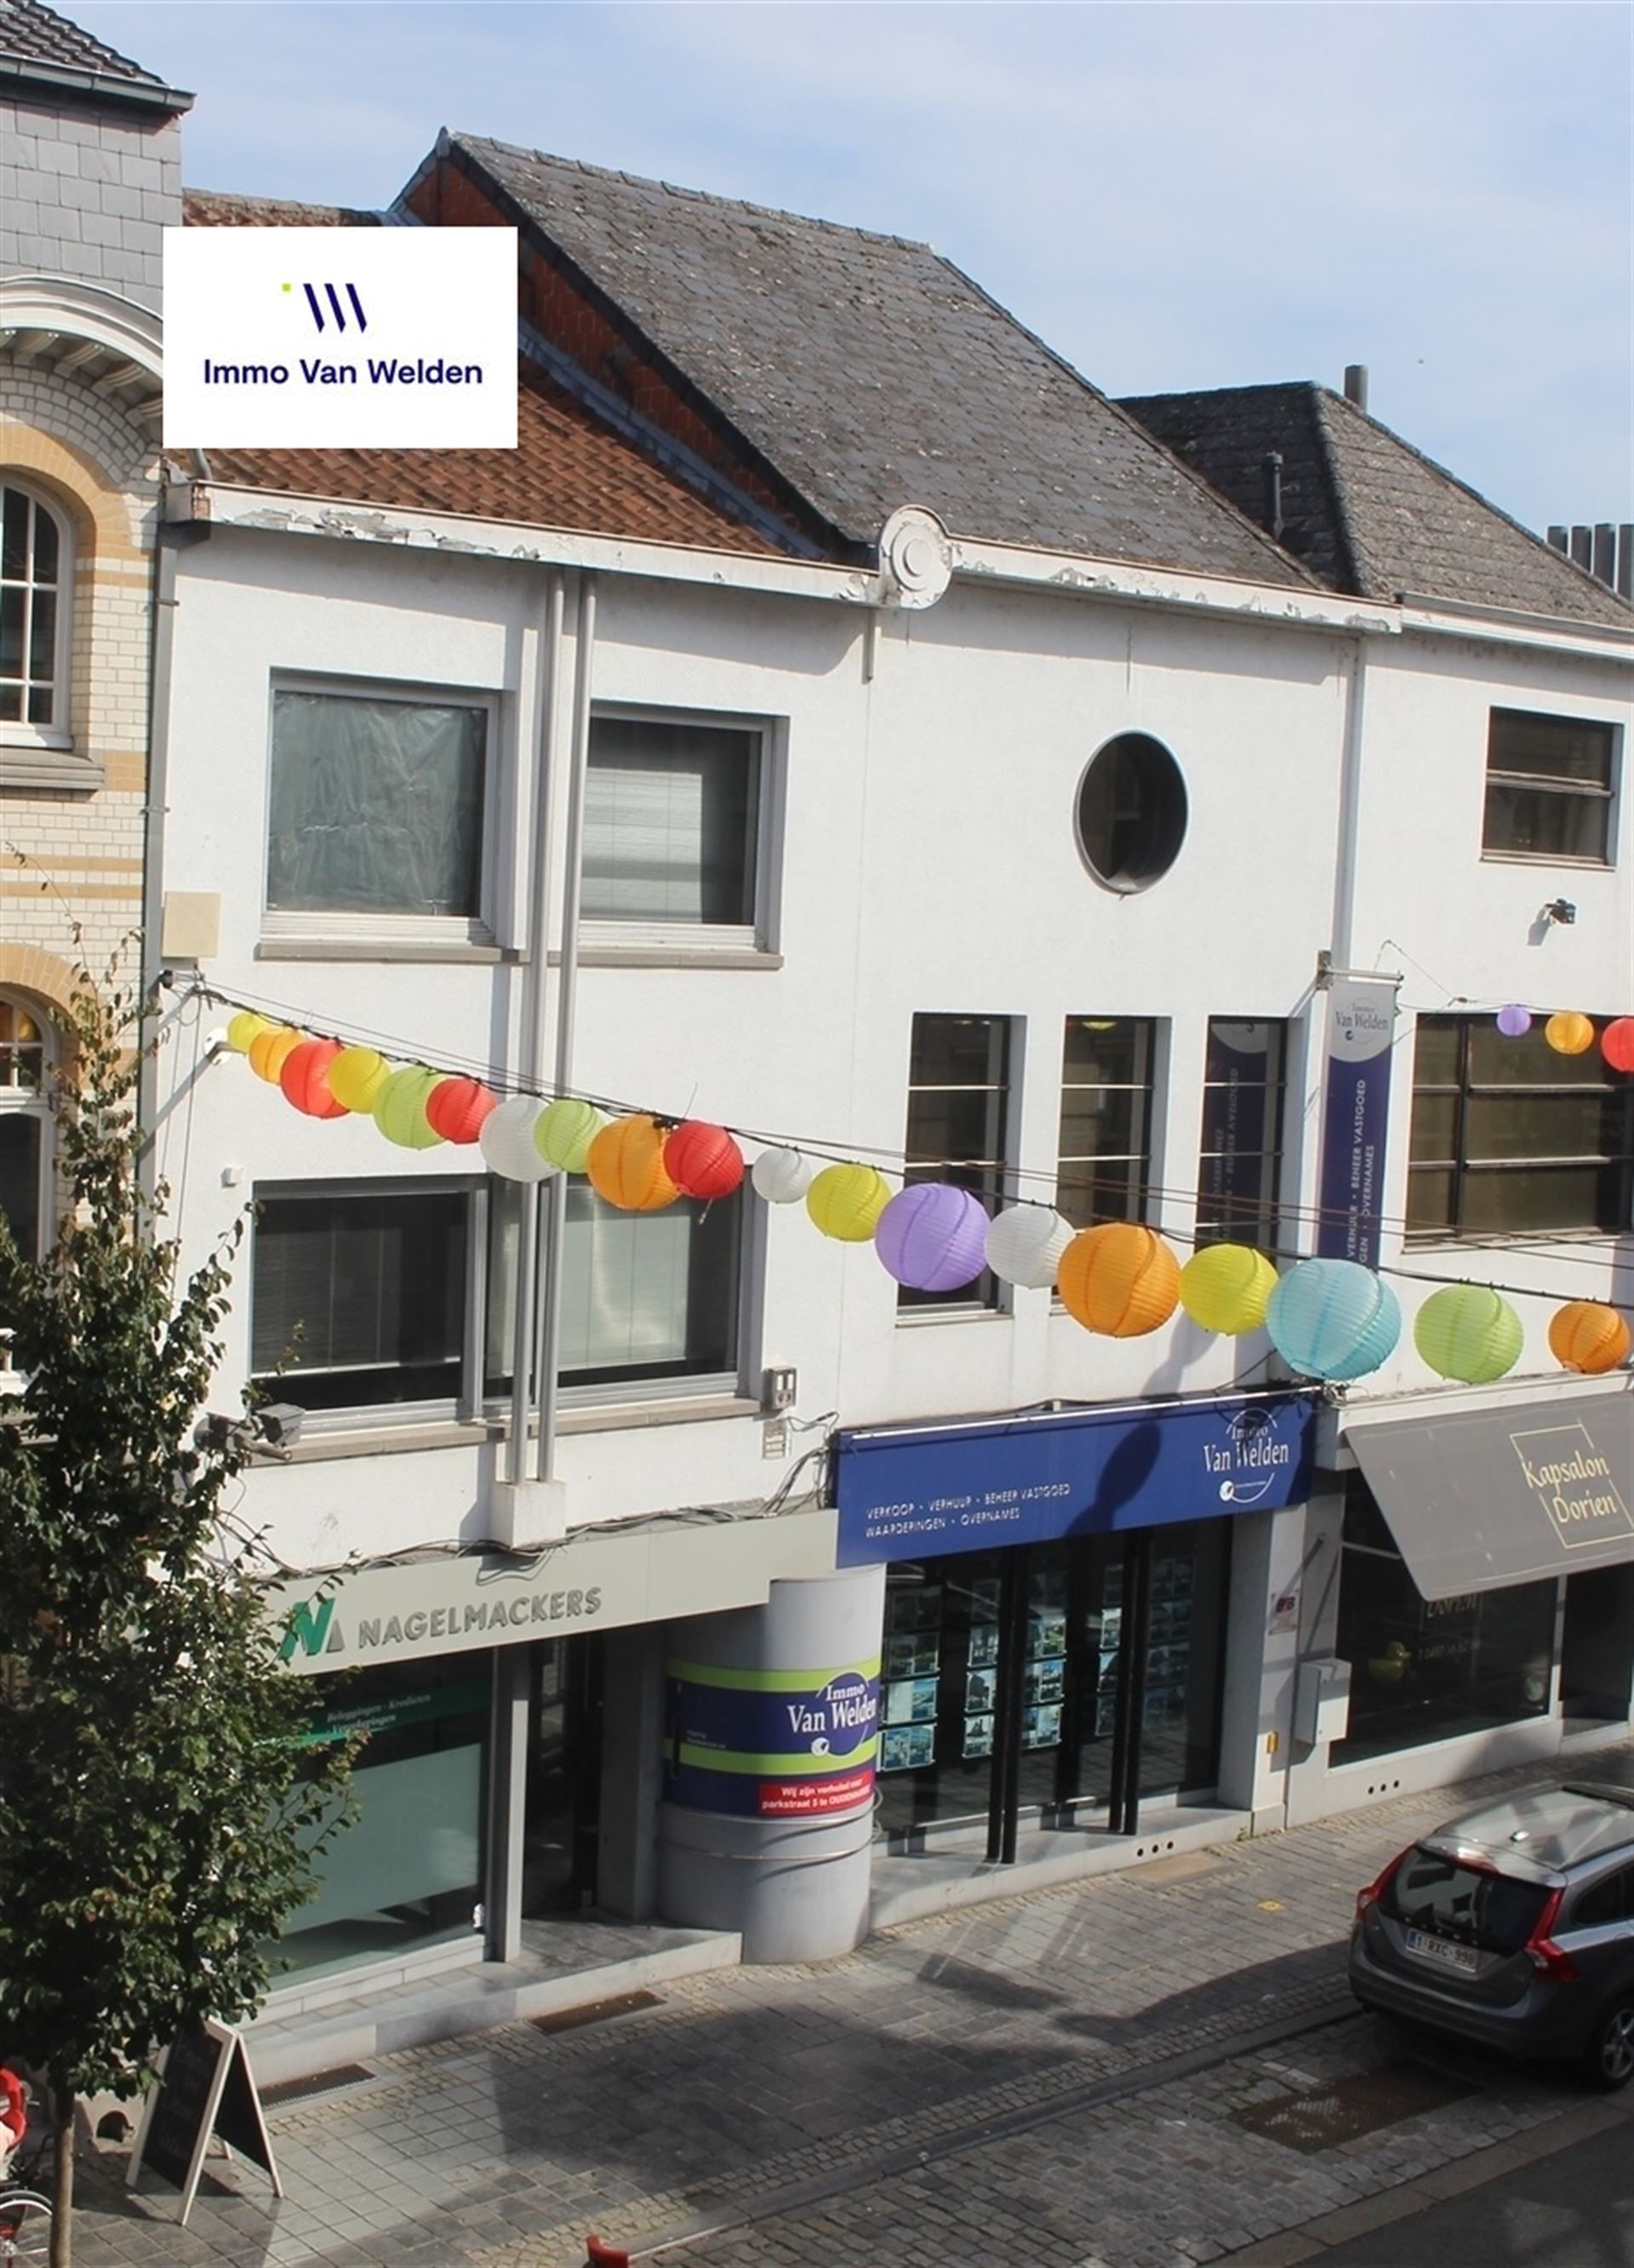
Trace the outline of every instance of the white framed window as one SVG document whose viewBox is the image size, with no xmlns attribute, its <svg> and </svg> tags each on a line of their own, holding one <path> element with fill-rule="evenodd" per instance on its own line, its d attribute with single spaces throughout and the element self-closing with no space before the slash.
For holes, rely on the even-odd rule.
<svg viewBox="0 0 1634 2268">
<path fill-rule="evenodd" d="M 660 712 L 601 704 L 592 718 L 586 777 L 581 888 L 581 933 L 586 944 L 655 949 L 756 950 L 771 945 L 774 813 L 777 800 L 772 727 L 768 720 L 700 712 Z"/>
<path fill-rule="evenodd" d="M 477 1230 L 473 1211 L 486 1189 L 469 1180 L 285 1185 L 257 1188 L 251 1256 L 251 1372 L 255 1385 L 276 1398 L 320 1414 L 411 1409 L 416 1416 L 452 1415 L 465 1399 L 473 1335 L 470 1256 Z"/>
<path fill-rule="evenodd" d="M 493 936 L 494 814 L 497 798 L 497 699 L 490 695 L 360 681 L 339 681 L 280 676 L 273 681 L 269 731 L 265 929 L 267 935 L 490 943 Z"/>
<path fill-rule="evenodd" d="M 8 479 L 0 484 L 0 740 L 59 749 L 70 747 L 69 695 L 73 553 L 71 530 L 65 516 L 35 492 Z"/>
<path fill-rule="evenodd" d="M 1611 863 L 1617 728 L 1609 723 L 1495 708 L 1490 717 L 1483 844 L 1486 856 L 1571 865 Z"/>
<path fill-rule="evenodd" d="M 562 1288 L 559 1384 L 565 1406 L 740 1391 L 747 1258 L 744 1192 L 707 1204 L 682 1199 L 655 1213 L 624 1212 L 605 1202 L 577 1176 L 568 1185 Z M 485 1391 L 493 1399 L 510 1393 L 515 1321 L 515 1274 L 519 1205 L 517 1184 L 497 1179 L 490 1184 Z"/>
<path fill-rule="evenodd" d="M 50 1101 L 50 1075 L 55 1062 L 55 1039 L 51 1030 L 24 1001 L 0 992 L 0 1211 L 24 1260 L 39 1259 L 49 1241 L 52 1225 L 53 1117 Z"/>
</svg>

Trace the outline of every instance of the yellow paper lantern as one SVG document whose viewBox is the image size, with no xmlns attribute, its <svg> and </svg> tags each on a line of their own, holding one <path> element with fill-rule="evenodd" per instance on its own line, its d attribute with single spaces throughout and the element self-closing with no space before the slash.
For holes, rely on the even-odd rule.
<svg viewBox="0 0 1634 2268">
<path fill-rule="evenodd" d="M 250 1068 L 259 1078 L 270 1084 L 278 1084 L 284 1062 L 296 1047 L 300 1045 L 307 1035 L 295 1028 L 276 1025 L 269 1025 L 253 1037 L 247 1053 Z"/>
<path fill-rule="evenodd" d="M 590 1145 L 608 1123 L 606 1115 L 587 1101 L 566 1096 L 550 1104 L 538 1118 L 534 1138 L 541 1155 L 548 1164 L 565 1173 L 583 1174 L 586 1172 Z"/>
<path fill-rule="evenodd" d="M 379 1087 L 373 1110 L 374 1123 L 386 1138 L 398 1146 L 418 1151 L 438 1145 L 445 1140 L 425 1116 L 426 1100 L 442 1075 L 423 1066 L 408 1066 L 391 1072 Z"/>
<path fill-rule="evenodd" d="M 232 1017 L 226 1028 L 226 1046 L 236 1052 L 247 1055 L 254 1042 L 261 1033 L 273 1027 L 272 1020 L 256 1012 L 241 1009 Z"/>
<path fill-rule="evenodd" d="M 372 1115 L 391 1071 L 390 1064 L 379 1052 L 364 1046 L 343 1049 L 328 1067 L 328 1084 L 331 1094 L 349 1110 L 362 1115 Z"/>
<path fill-rule="evenodd" d="M 1587 1374 L 1601 1374 L 1618 1367 L 1628 1357 L 1632 1341 L 1628 1318 L 1603 1303 L 1579 1300 L 1563 1305 L 1550 1320 L 1547 1334 L 1550 1350 L 1564 1366 Z"/>
<path fill-rule="evenodd" d="M 649 1115 L 637 1114 L 606 1124 L 589 1144 L 585 1169 L 593 1189 L 608 1203 L 622 1210 L 644 1213 L 662 1209 L 676 1200 L 680 1191 L 665 1167 L 663 1154 L 666 1135 Z"/>
<path fill-rule="evenodd" d="M 1236 1336 L 1262 1328 L 1277 1277 L 1275 1266 L 1265 1255 L 1243 1244 L 1220 1243 L 1198 1249 L 1179 1271 L 1178 1299 L 1186 1314 L 1203 1329 L 1226 1336 Z"/>
<path fill-rule="evenodd" d="M 1568 1057 L 1576 1056 L 1586 1052 L 1593 1046 L 1595 1035 L 1594 1024 L 1589 1017 L 1579 1012 L 1561 1012 L 1549 1017 L 1544 1027 L 1544 1038 L 1551 1049 Z"/>
<path fill-rule="evenodd" d="M 1141 1336 L 1157 1329 L 1172 1316 L 1179 1300 L 1180 1268 L 1174 1253 L 1155 1233 L 1139 1224 L 1108 1223 L 1079 1233 L 1066 1248 L 1056 1278 L 1063 1301 L 1073 1317 L 1091 1331 L 1118 1337 Z"/>
<path fill-rule="evenodd" d="M 838 1241 L 869 1242 L 891 1193 L 888 1184 L 876 1168 L 860 1162 L 832 1165 L 817 1174 L 805 1197 L 808 1215 L 821 1233 Z"/>
</svg>

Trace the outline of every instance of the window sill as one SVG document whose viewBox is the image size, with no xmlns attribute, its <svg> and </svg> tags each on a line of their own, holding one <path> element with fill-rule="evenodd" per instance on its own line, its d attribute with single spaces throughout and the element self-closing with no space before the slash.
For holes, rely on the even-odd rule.
<svg viewBox="0 0 1634 2268">
<path fill-rule="evenodd" d="M 1531 868 L 1544 867 L 1596 873 L 1615 872 L 1615 862 L 1605 858 L 1542 851 L 1537 852 L 1490 849 L 1483 847 L 1479 857 L 1483 864 L 1512 865 Z"/>
<path fill-rule="evenodd" d="M 580 949 L 578 966 L 591 968 L 688 968 L 775 970 L 784 968 L 784 956 L 778 953 L 748 948 L 698 946 L 694 948 L 599 945 Z M 550 968 L 560 967 L 561 954 L 554 950 L 548 955 Z"/>
<path fill-rule="evenodd" d="M 303 937 L 292 936 L 262 937 L 254 946 L 255 960 L 335 962 L 496 964 L 518 961 L 521 955 L 496 945 L 452 939 L 445 942 L 430 939 Z"/>
<path fill-rule="evenodd" d="M 85 795 L 95 793 L 105 785 L 105 772 L 100 759 L 76 754 L 70 746 L 50 747 L 33 741 L 0 742 L 0 789 L 44 790 Z"/>
<path fill-rule="evenodd" d="M 284 1457 L 254 1459 L 255 1463 L 300 1464 L 468 1447 L 504 1441 L 510 1432 L 506 1423 L 497 1418 L 477 1419 L 432 1419 L 422 1424 L 383 1420 L 372 1425 L 367 1420 L 329 1432 L 306 1433 Z M 578 1407 L 558 1411 L 558 1432 L 564 1435 L 762 1417 L 760 1403 L 744 1395 L 717 1395 Z M 537 1437 L 536 1419 L 529 1418 L 529 1439 Z"/>
<path fill-rule="evenodd" d="M 985 1322 L 1007 1322 L 1013 1320 L 1013 1308 L 972 1304 L 965 1306 L 948 1306 L 899 1309 L 895 1321 L 899 1329 L 916 1329 L 937 1325 L 966 1325 Z"/>
<path fill-rule="evenodd" d="M 1432 1256 L 1439 1252 L 1453 1256 L 1484 1249 L 1512 1252 L 1549 1249 L 1558 1246 L 1613 1243 L 1628 1237 L 1628 1228 L 1585 1226 L 1483 1233 L 1462 1235 L 1440 1232 L 1403 1235 L 1402 1248 L 1403 1257 Z"/>
</svg>

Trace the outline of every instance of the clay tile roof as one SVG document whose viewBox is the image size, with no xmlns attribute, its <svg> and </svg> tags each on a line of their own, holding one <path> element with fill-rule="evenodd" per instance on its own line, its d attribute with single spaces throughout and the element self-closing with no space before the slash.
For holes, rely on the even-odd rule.
<svg viewBox="0 0 1634 2268">
<path fill-rule="evenodd" d="M 1634 615 L 1625 601 L 1352 402 L 1318 384 L 1305 382 L 1132 398 L 1122 405 L 1243 511 L 1258 517 L 1267 514 L 1266 453 L 1282 454 L 1283 544 L 1331 587 L 1387 601 L 1403 593 L 1579 622 L 1629 626 Z"/>
<path fill-rule="evenodd" d="M 341 227 L 380 225 L 379 212 L 204 190 L 183 189 L 184 220 L 187 225 L 210 226 L 317 226 Z"/>
<path fill-rule="evenodd" d="M 740 553 L 773 554 L 776 547 L 707 502 L 525 363 L 520 369 L 518 449 L 428 450 L 210 450 L 210 478 L 217 482 L 362 504 L 418 510 Z"/>
<path fill-rule="evenodd" d="M 168 87 L 166 82 L 36 0 L 0 0 L 0 83 L 22 81 L 45 89 L 72 90 L 176 112 L 190 107 L 193 96 Z"/>
<path fill-rule="evenodd" d="M 891 511 L 909 502 L 935 509 L 954 534 L 1302 586 L 1304 571 L 949 261 L 925 246 L 687 190 L 463 135 L 445 144 L 457 162 L 492 186 L 547 250 L 568 261 L 850 543 L 871 544 Z"/>
</svg>

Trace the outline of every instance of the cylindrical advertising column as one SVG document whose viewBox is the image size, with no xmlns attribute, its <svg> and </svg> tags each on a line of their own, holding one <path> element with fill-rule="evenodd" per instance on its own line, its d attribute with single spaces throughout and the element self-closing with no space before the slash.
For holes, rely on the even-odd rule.
<svg viewBox="0 0 1634 2268">
<path fill-rule="evenodd" d="M 867 1932 L 885 1570 L 872 1567 L 772 1582 L 767 1606 L 671 1624 L 666 1654 L 665 1797 L 659 1817 L 659 1910 L 672 1923 L 740 1932 L 746 1962 L 806 1962 L 850 1951 Z"/>
</svg>

